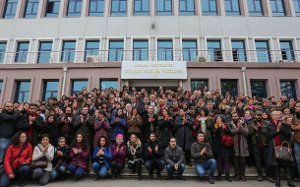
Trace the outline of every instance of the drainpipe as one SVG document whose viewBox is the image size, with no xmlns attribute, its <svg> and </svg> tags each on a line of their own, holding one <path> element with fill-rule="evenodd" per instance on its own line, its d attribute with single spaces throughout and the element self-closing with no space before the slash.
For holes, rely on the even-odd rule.
<svg viewBox="0 0 300 187">
<path fill-rule="evenodd" d="M 68 71 L 68 67 L 63 67 L 64 75 L 63 80 L 62 93 L 62 97 L 64 94 L 66 81 L 67 71 Z"/>
<path fill-rule="evenodd" d="M 247 96 L 247 92 L 246 79 L 245 75 L 246 67 L 243 67 L 241 68 L 243 81 L 244 90 L 245 94 L 244 92 L 245 98 Z"/>
</svg>

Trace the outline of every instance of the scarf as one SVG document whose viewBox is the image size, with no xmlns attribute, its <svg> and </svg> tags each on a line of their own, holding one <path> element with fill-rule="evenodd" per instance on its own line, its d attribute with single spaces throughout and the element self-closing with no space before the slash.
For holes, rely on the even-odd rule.
<svg viewBox="0 0 300 187">
<path fill-rule="evenodd" d="M 279 133 L 277 136 L 276 134 L 275 141 L 275 145 L 273 146 L 277 147 L 275 146 L 280 146 L 281 145 L 281 141 Z M 279 122 L 276 124 L 272 119 L 272 124 L 273 124 L 277 132 Z"/>
<path fill-rule="evenodd" d="M 153 122 L 151 122 L 150 125 L 150 132 L 154 132 L 155 130 Z M 152 113 L 153 114 L 148 114 L 148 116 L 153 118 L 154 114 Z"/>
<path fill-rule="evenodd" d="M 299 120 L 300 118 L 300 113 L 296 112 L 295 113 L 296 116 Z"/>
<path fill-rule="evenodd" d="M 32 142 L 33 138 L 33 125 L 29 125 L 28 133 L 29 137 L 29 141 Z M 36 117 L 36 114 L 31 114 L 29 110 L 27 112 L 28 116 L 28 120 L 30 116 L 35 117 Z"/>
<path fill-rule="evenodd" d="M 201 129 L 204 134 L 206 134 L 206 120 L 202 117 L 200 118 L 201 122 Z"/>
</svg>

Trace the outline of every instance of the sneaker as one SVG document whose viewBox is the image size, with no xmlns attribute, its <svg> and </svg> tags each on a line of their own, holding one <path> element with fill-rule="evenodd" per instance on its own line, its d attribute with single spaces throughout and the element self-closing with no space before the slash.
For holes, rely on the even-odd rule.
<svg viewBox="0 0 300 187">
<path fill-rule="evenodd" d="M 173 177 L 169 177 L 165 178 L 165 180 L 171 180 L 172 178 Z"/>
<path fill-rule="evenodd" d="M 265 179 L 261 176 L 259 176 L 257 179 L 258 182 L 261 182 Z"/>
<path fill-rule="evenodd" d="M 213 178 L 209 178 L 209 182 L 210 184 L 214 184 L 214 179 Z"/>
<path fill-rule="evenodd" d="M 187 180 L 181 176 L 178 176 L 177 179 L 185 181 Z"/>
<path fill-rule="evenodd" d="M 266 177 L 265 179 L 270 182 L 273 183 L 275 183 L 275 180 L 271 177 Z"/>
<path fill-rule="evenodd" d="M 235 181 L 239 181 L 240 180 L 240 176 L 238 175 L 236 175 L 234 179 Z"/>
</svg>

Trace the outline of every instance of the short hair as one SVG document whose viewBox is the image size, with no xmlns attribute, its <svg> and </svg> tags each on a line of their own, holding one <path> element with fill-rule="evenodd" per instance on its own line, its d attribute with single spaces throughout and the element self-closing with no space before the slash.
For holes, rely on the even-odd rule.
<svg viewBox="0 0 300 187">
<path fill-rule="evenodd" d="M 173 136 L 171 136 L 169 140 L 170 141 L 172 140 L 170 139 L 175 139 L 176 142 L 176 138 Z"/>
<path fill-rule="evenodd" d="M 197 136 L 201 134 L 203 134 L 205 137 L 205 133 L 203 131 L 199 131 L 197 134 Z"/>
<path fill-rule="evenodd" d="M 282 112 L 278 111 L 274 111 L 272 112 L 271 113 L 271 117 L 277 114 L 280 114 Z"/>
<path fill-rule="evenodd" d="M 30 103 L 29 106 L 30 107 L 36 107 L 37 109 L 38 105 L 34 103 Z"/>
<path fill-rule="evenodd" d="M 42 134 L 40 138 L 40 141 L 44 140 L 42 139 L 46 137 L 46 139 L 47 137 L 49 141 L 50 140 L 50 136 L 47 134 Z"/>
<path fill-rule="evenodd" d="M 8 101 L 4 103 L 4 107 L 5 107 L 7 103 L 11 103 L 14 104 L 10 101 Z"/>
</svg>

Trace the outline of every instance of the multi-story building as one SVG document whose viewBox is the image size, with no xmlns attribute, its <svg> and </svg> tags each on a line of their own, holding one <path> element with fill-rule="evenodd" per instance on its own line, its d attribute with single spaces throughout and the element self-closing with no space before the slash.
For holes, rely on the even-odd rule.
<svg viewBox="0 0 300 187">
<path fill-rule="evenodd" d="M 8 100 L 27 101 L 31 102 L 37 99 L 46 99 L 51 96 L 69 95 L 73 92 L 79 92 L 84 86 L 89 90 L 93 88 L 104 88 L 112 86 L 119 89 L 124 85 L 139 87 L 156 87 L 161 86 L 174 88 L 180 86 L 184 89 L 198 89 L 206 85 L 211 90 L 219 89 L 224 93 L 229 90 L 233 95 L 241 92 L 251 96 L 263 97 L 284 95 L 300 98 L 300 62 L 300 31 L 300 0 L 61 0 L 0 0 L 0 104 Z M 136 78 L 121 77 L 122 65 L 121 61 L 142 61 L 146 64 L 151 61 L 161 65 L 170 61 L 177 63 L 187 62 L 183 70 L 186 76 L 179 76 L 171 79 L 165 78 L 153 74 L 149 76 L 145 73 L 136 74 Z"/>
</svg>

